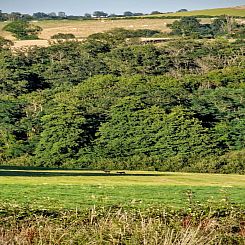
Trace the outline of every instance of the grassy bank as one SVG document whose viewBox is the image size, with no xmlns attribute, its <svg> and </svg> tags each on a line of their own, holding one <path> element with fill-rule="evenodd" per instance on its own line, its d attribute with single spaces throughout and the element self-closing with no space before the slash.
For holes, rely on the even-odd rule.
<svg viewBox="0 0 245 245">
<path fill-rule="evenodd" d="M 163 17 L 166 16 L 176 17 L 183 16 L 216 16 L 227 15 L 232 16 L 245 17 L 245 7 L 243 6 L 244 7 L 239 7 L 223 8 L 209 9 L 201 10 L 197 10 L 185 12 L 170 13 L 158 15 L 154 15 L 159 17 L 161 16 Z"/>
<path fill-rule="evenodd" d="M 245 227 L 244 224 L 244 211 L 238 207 L 232 206 L 227 204 L 223 206 L 194 206 L 187 209 L 175 210 L 155 206 L 147 209 L 125 209 L 121 207 L 107 208 L 109 209 L 94 207 L 83 212 L 77 211 L 70 211 L 36 210 L 25 207 L 7 206 L 0 205 L 0 244 L 116 244 L 128 244 L 169 245 L 181 245 L 185 244 L 192 245 L 212 245 L 216 244 L 223 245 L 240 245 L 244 244 Z"/>
<path fill-rule="evenodd" d="M 122 176 L 114 170 L 109 174 L 102 171 L 56 170 L 20 168 L 1 168 L 0 173 L 0 244 L 125 244 L 174 245 L 178 244 L 199 245 L 217 244 L 222 245 L 244 244 L 245 229 L 244 216 L 245 201 L 244 197 L 245 177 L 240 175 L 173 173 L 134 171 L 127 171 Z"/>
</svg>

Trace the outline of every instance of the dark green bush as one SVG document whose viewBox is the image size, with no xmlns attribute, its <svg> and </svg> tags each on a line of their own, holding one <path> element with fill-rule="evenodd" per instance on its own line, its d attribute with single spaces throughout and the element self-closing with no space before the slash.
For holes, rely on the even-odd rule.
<svg viewBox="0 0 245 245">
<path fill-rule="evenodd" d="M 57 34 L 56 34 L 52 36 L 51 35 L 51 39 L 74 39 L 75 37 L 75 35 L 71 33 L 59 33 Z"/>
<path fill-rule="evenodd" d="M 18 20 L 10 23 L 5 26 L 4 26 L 3 30 L 4 30 L 13 34 L 14 37 L 21 40 L 29 40 L 38 39 L 38 35 L 42 30 L 42 28 L 38 26 L 31 24 L 27 21 L 22 20 Z"/>
</svg>

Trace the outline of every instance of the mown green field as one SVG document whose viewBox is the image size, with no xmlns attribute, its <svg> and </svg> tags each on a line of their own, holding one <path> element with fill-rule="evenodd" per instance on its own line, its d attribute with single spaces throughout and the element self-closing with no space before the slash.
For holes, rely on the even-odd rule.
<svg viewBox="0 0 245 245">
<path fill-rule="evenodd" d="M 237 7 L 239 8 L 218 8 L 214 9 L 198 10 L 185 12 L 171 13 L 167 14 L 157 15 L 155 16 L 196 16 L 200 15 L 213 16 L 227 15 L 234 16 L 245 17 L 245 7 L 240 7 L 242 8 Z"/>
<path fill-rule="evenodd" d="M 121 205 L 131 207 L 143 207 L 155 205 L 165 205 L 177 207 L 186 207 L 190 201 L 195 202 L 224 202 L 228 200 L 237 204 L 245 205 L 245 198 L 244 194 L 245 186 L 245 176 L 239 175 L 203 174 L 179 173 L 146 172 L 140 171 L 127 171 L 125 175 L 120 175 L 115 172 L 106 175 L 103 171 L 94 171 L 36 170 L 10 170 L 6 169 L 0 169 L 0 202 L 21 205 L 29 205 L 36 208 L 56 208 L 83 209 L 94 205 L 99 206 L 104 206 Z"/>
</svg>

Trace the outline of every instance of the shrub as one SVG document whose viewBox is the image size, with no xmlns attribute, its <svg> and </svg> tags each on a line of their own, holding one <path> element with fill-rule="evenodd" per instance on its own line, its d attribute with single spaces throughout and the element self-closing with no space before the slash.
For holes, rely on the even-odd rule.
<svg viewBox="0 0 245 245">
<path fill-rule="evenodd" d="M 208 156 L 199 160 L 193 161 L 187 169 L 184 170 L 189 171 L 208 173 L 219 173 L 232 174 L 230 173 L 244 174 L 245 172 L 245 149 L 238 151 L 232 151 L 220 156 L 215 155 L 211 156 Z"/>
<path fill-rule="evenodd" d="M 74 39 L 75 37 L 75 35 L 71 33 L 59 33 L 57 34 L 56 34 L 52 36 L 51 35 L 51 39 Z"/>
<path fill-rule="evenodd" d="M 0 36 L 0 48 L 8 48 L 13 45 L 13 42 Z"/>
<path fill-rule="evenodd" d="M 29 23 L 29 22 L 21 20 L 17 20 L 19 21 L 14 21 L 6 25 L 3 29 L 4 30 L 13 34 L 13 36 L 20 40 L 27 40 L 38 39 L 38 35 L 42 30 L 42 28 L 38 26 Z"/>
</svg>

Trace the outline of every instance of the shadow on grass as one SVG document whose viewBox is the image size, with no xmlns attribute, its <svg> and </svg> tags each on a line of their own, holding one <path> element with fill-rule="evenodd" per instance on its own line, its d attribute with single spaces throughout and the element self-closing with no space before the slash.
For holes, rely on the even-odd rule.
<svg viewBox="0 0 245 245">
<path fill-rule="evenodd" d="M 117 173 L 117 170 L 109 172 L 111 173 L 102 172 L 104 171 L 99 172 L 95 172 L 87 170 L 85 171 L 87 172 L 80 170 L 69 170 L 53 169 L 27 168 L 17 168 L 19 169 L 13 168 L 0 167 L 0 176 L 5 176 L 28 177 L 57 177 L 61 176 L 74 177 L 84 177 L 88 176 L 92 177 L 93 176 L 97 177 L 104 176 L 110 177 L 111 176 L 140 176 L 144 177 L 151 176 L 156 176 L 167 175 L 158 173 L 154 174 L 155 173 L 147 173 L 147 172 L 143 174 L 137 173 L 129 173 L 126 171 L 122 173 Z M 55 172 L 51 170 L 56 170 Z M 68 171 L 73 171 L 71 172 Z"/>
</svg>

